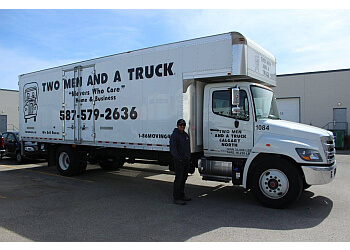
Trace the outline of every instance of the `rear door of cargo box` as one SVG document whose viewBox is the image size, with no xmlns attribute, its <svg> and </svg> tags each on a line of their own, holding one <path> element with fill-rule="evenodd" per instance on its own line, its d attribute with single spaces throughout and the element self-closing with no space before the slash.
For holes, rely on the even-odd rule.
<svg viewBox="0 0 350 250">
<path fill-rule="evenodd" d="M 64 121 L 63 125 L 64 137 L 65 141 L 73 141 L 76 143 L 80 143 L 84 141 L 93 142 L 95 138 L 95 124 L 96 116 L 94 108 L 94 100 L 93 85 L 87 83 L 89 80 L 94 79 L 95 69 L 94 64 L 89 66 L 81 66 L 63 70 L 63 78 L 62 82 L 64 83 L 63 94 L 63 106 L 60 114 Z"/>
</svg>

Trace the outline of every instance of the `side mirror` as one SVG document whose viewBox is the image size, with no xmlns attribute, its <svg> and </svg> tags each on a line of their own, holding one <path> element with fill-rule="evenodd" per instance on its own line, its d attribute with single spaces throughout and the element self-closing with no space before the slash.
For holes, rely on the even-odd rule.
<svg viewBox="0 0 350 250">
<path fill-rule="evenodd" d="M 239 90 L 240 91 L 237 85 L 233 88 L 231 88 L 231 101 L 232 101 L 231 105 L 234 106 L 239 106 L 240 98 L 240 94 Z"/>
<path fill-rule="evenodd" d="M 238 85 L 234 86 L 236 87 L 231 88 L 231 109 L 232 115 L 236 115 L 239 114 L 240 110 L 239 106 L 240 100 L 240 91 Z"/>
</svg>

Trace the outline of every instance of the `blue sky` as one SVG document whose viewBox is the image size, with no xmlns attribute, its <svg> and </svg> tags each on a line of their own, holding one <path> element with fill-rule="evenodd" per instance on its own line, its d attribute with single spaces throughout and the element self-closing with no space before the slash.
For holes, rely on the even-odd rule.
<svg viewBox="0 0 350 250">
<path fill-rule="evenodd" d="M 7 89 L 18 89 L 18 75 L 29 72 L 74 62 L 157 45 L 232 31 L 239 31 L 253 40 L 275 55 L 277 62 L 277 74 L 294 73 L 327 70 L 350 68 L 350 10 L 332 10 L 324 9 L 316 10 L 308 9 L 304 10 L 272 9 L 218 10 L 204 9 L 200 10 L 192 9 L 171 9 L 149 10 L 137 9 L 65 10 L 10 10 L 0 9 L 0 88 Z"/>
</svg>

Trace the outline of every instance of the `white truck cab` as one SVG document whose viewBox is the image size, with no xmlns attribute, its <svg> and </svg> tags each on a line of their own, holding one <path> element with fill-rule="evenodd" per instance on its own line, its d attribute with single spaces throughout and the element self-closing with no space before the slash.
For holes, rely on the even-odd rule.
<svg viewBox="0 0 350 250">
<path fill-rule="evenodd" d="M 203 135 L 204 139 L 204 155 L 199 163 L 199 170 L 204 180 L 231 181 L 235 184 L 242 184 L 244 188 L 251 189 L 256 198 L 265 206 L 280 208 L 288 206 L 299 198 L 302 190 L 307 188 L 311 185 L 324 184 L 328 183 L 334 178 L 336 171 L 335 151 L 332 133 L 322 129 L 298 123 L 280 120 L 275 97 L 272 89 L 260 84 L 244 82 L 236 83 L 223 83 L 205 86 L 204 95 Z"/>
</svg>

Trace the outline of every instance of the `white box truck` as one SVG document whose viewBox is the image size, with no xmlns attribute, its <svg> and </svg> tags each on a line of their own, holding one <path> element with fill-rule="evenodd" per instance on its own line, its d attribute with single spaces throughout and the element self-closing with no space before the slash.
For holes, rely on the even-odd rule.
<svg viewBox="0 0 350 250">
<path fill-rule="evenodd" d="M 238 32 L 222 34 L 117 54 L 25 74 L 19 76 L 20 109 L 20 135 L 23 141 L 35 141 L 46 146 L 49 153 L 49 165 L 56 165 L 61 175 L 70 176 L 84 173 L 88 162 L 97 163 L 104 169 L 118 169 L 126 162 L 132 163 L 139 160 L 151 160 L 158 164 L 172 167 L 169 149 L 169 139 L 177 120 L 181 118 L 186 120 L 191 142 L 191 173 L 197 167 L 204 180 L 230 182 L 251 190 L 259 202 L 265 206 L 276 208 L 287 207 L 297 200 L 304 189 L 312 185 L 329 183 L 336 175 L 336 166 L 333 136 L 331 132 L 311 126 L 280 120 L 275 98 L 271 87 L 276 86 L 276 61 L 272 54 Z"/>
</svg>

